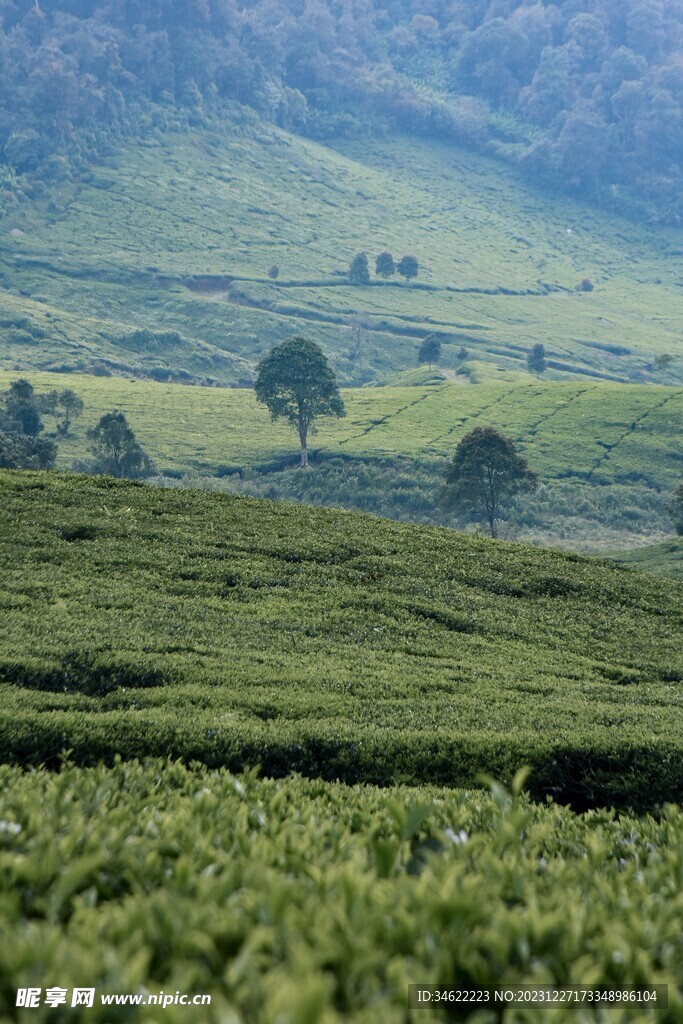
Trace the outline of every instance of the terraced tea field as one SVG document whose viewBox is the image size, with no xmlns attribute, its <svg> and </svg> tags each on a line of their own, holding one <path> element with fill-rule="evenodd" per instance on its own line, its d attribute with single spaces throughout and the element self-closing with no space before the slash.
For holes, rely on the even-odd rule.
<svg viewBox="0 0 683 1024">
<path fill-rule="evenodd" d="M 442 337 L 444 367 L 458 367 L 462 345 L 490 374 L 526 372 L 525 357 L 533 342 L 544 342 L 549 355 L 549 376 L 681 384 L 681 359 L 656 367 L 655 357 L 681 353 L 683 250 L 680 232 L 646 228 L 525 187 L 502 165 L 478 155 L 425 141 L 418 147 L 401 137 L 381 142 L 345 143 L 336 150 L 260 125 L 231 136 L 153 132 L 144 144 L 127 143 L 79 182 L 70 181 L 13 209 L 0 223 L 1 329 L 0 364 L 3 368 L 86 370 L 229 382 L 250 382 L 255 363 L 267 348 L 291 334 L 311 332 L 333 353 L 343 383 L 359 384 L 413 367 L 418 340 L 435 331 Z M 397 256 L 414 251 L 421 269 L 414 285 L 374 278 L 370 286 L 350 287 L 344 278 L 353 254 L 365 249 L 371 260 L 386 247 Z M 595 286 L 592 292 L 577 292 L 576 285 L 588 276 Z M 280 270 L 276 281 L 266 273 L 274 263 Z"/>
<path fill-rule="evenodd" d="M 675 388 L 571 382 L 550 384 L 532 381 L 521 384 L 488 384 L 469 387 L 452 381 L 432 386 L 345 389 L 346 417 L 322 419 L 310 448 L 323 456 L 437 458 L 451 455 L 460 438 L 477 425 L 491 425 L 514 437 L 529 462 L 544 480 L 573 477 L 600 485 L 637 483 L 656 488 L 675 488 L 680 476 L 680 441 L 683 418 L 683 390 Z M 201 388 L 123 379 L 32 373 L 28 377 L 39 392 L 71 386 L 87 405 L 82 419 L 75 422 L 72 436 L 61 444 L 59 465 L 63 468 L 87 454 L 86 430 L 104 413 L 116 407 L 124 412 L 140 441 L 162 469 L 213 471 L 219 466 L 238 467 L 290 458 L 295 463 L 298 444 L 295 431 L 282 421 L 272 423 L 266 408 L 257 404 L 253 390 Z M 18 375 L 0 372 L 0 391 Z"/>
<path fill-rule="evenodd" d="M 645 807 L 681 797 L 683 591 L 680 584 L 617 569 L 593 560 L 340 512 L 187 491 L 167 491 L 100 478 L 5 472 L 1 474 L 3 633 L 0 643 L 0 755 L 3 760 L 55 764 L 64 748 L 80 763 L 148 755 L 177 757 L 238 769 L 258 763 L 273 776 L 295 770 L 333 780 L 474 785 L 483 770 L 508 780 L 523 764 L 531 764 L 530 792 L 570 800 L 578 807 L 601 802 Z"/>
</svg>

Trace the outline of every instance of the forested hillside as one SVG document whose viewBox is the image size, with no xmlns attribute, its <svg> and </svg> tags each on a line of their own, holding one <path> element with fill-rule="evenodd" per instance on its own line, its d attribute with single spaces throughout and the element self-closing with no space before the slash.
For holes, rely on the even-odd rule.
<svg viewBox="0 0 683 1024">
<path fill-rule="evenodd" d="M 315 0 L 128 0 L 114 4 L 93 0 L 1 0 L 0 5 L 0 147 L 5 205 L 47 182 L 74 174 L 118 132 L 143 133 L 154 126 L 240 120 L 246 104 L 268 120 L 320 139 L 392 127 L 472 144 L 519 163 L 533 178 L 663 222 L 678 223 L 683 209 L 683 58 L 683 13 L 677 0 L 567 0 L 556 4 L 493 0 L 398 0 L 386 4 L 357 0 L 353 4 Z"/>
</svg>

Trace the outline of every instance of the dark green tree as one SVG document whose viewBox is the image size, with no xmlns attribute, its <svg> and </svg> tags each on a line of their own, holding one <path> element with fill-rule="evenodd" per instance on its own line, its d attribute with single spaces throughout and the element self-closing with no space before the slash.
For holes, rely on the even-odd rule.
<svg viewBox="0 0 683 1024">
<path fill-rule="evenodd" d="M 437 335 L 431 334 L 423 339 L 418 351 L 418 360 L 419 364 L 429 363 L 430 370 L 433 363 L 438 363 L 441 352 L 441 343 Z"/>
<path fill-rule="evenodd" d="M 40 415 L 40 406 L 32 385 L 24 378 L 12 383 L 7 391 L 0 394 L 0 468 L 31 469 L 50 469 L 56 460 L 57 446 L 53 441 L 38 436 L 44 428 Z"/>
<path fill-rule="evenodd" d="M 315 342 L 300 336 L 295 336 L 272 349 L 258 364 L 255 388 L 257 400 L 267 406 L 273 419 L 284 417 L 297 428 L 301 449 L 300 467 L 309 467 L 307 440 L 316 418 L 327 415 L 344 416 L 345 411 L 334 373 L 323 351 Z"/>
<path fill-rule="evenodd" d="M 512 440 L 491 427 L 478 427 L 463 437 L 448 468 L 440 502 L 442 509 L 446 511 L 457 511 L 475 517 L 485 518 L 492 538 L 497 537 L 497 519 L 502 503 L 520 492 L 534 490 L 538 484 L 538 477 L 528 467 L 524 458 L 518 454 Z"/>
<path fill-rule="evenodd" d="M 23 378 L 13 382 L 8 391 L 1 396 L 3 400 L 0 410 L 0 425 L 3 430 L 36 438 L 43 429 L 38 400 L 30 382 Z"/>
<path fill-rule="evenodd" d="M 368 284 L 370 280 L 370 276 L 367 256 L 364 252 L 360 252 L 352 259 L 349 269 L 349 282 L 353 285 L 364 285 Z"/>
<path fill-rule="evenodd" d="M 417 276 L 419 268 L 417 258 L 412 255 L 404 255 L 399 261 L 396 268 L 399 274 L 404 277 L 407 281 Z"/>
<path fill-rule="evenodd" d="M 536 343 L 529 352 L 527 356 L 527 365 L 530 372 L 535 373 L 539 376 L 544 373 L 547 367 L 547 362 L 545 356 L 545 349 L 543 343 Z"/>
<path fill-rule="evenodd" d="M 65 389 L 59 393 L 57 400 L 57 409 L 61 414 L 61 422 L 57 427 L 57 433 L 67 437 L 72 421 L 82 414 L 84 406 L 83 400 L 71 389 Z"/>
<path fill-rule="evenodd" d="M 97 425 L 89 430 L 87 435 L 91 443 L 90 450 L 94 457 L 94 461 L 89 467 L 90 472 L 106 474 L 114 477 L 136 479 L 155 474 L 155 467 L 136 439 L 133 430 L 128 426 L 124 413 L 115 410 L 102 416 Z"/>
<path fill-rule="evenodd" d="M 375 266 L 375 271 L 378 276 L 386 279 L 395 274 L 396 268 L 392 254 L 385 250 L 376 257 Z"/>
<path fill-rule="evenodd" d="M 0 469 L 49 469 L 53 467 L 56 459 L 57 451 L 57 446 L 55 442 L 49 439 L 15 433 L 0 431 Z"/>
</svg>

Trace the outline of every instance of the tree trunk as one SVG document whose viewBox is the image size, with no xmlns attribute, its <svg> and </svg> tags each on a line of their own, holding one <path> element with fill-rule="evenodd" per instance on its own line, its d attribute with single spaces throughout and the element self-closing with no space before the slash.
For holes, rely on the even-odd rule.
<svg viewBox="0 0 683 1024">
<path fill-rule="evenodd" d="M 307 427 L 302 417 L 299 415 L 298 427 L 301 449 L 301 454 L 299 468 L 310 468 L 307 449 Z"/>
</svg>

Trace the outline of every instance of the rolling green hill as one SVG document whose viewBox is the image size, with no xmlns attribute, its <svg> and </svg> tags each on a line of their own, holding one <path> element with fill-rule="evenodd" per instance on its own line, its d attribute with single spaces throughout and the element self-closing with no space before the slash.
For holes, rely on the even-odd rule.
<svg viewBox="0 0 683 1024">
<path fill-rule="evenodd" d="M 323 455 L 429 457 L 450 455 L 462 436 L 478 424 L 491 425 L 512 435 L 543 479 L 575 477 L 598 484 L 641 482 L 653 487 L 673 487 L 680 476 L 679 426 L 683 417 L 683 390 L 675 388 L 607 385 L 593 382 L 548 384 L 531 381 L 514 384 L 492 384 L 470 387 L 452 381 L 432 386 L 348 389 L 343 392 L 347 416 L 321 420 L 311 448 Z M 253 390 L 186 387 L 115 378 L 30 373 L 29 377 L 39 392 L 71 385 L 85 401 L 85 416 L 74 424 L 73 436 L 61 443 L 60 466 L 66 469 L 71 459 L 87 454 L 86 428 L 112 407 L 124 411 L 144 445 L 162 467 L 213 471 L 222 464 L 240 467 L 297 454 L 296 433 L 282 420 L 272 423 L 265 407 L 257 404 Z M 17 375 L 0 373 L 0 390 Z"/>
<path fill-rule="evenodd" d="M 631 551 L 624 551 L 614 554 L 615 560 L 621 564 L 634 569 L 659 575 L 670 576 L 683 581 L 683 538 L 676 537 L 657 545 L 653 545 L 635 549 Z"/>
<path fill-rule="evenodd" d="M 451 380 L 438 384 L 344 390 L 347 417 L 321 421 L 311 444 L 317 465 L 312 473 L 293 472 L 297 444 L 295 432 L 281 421 L 272 424 L 266 409 L 257 404 L 252 390 L 194 387 L 110 377 L 33 373 L 28 375 L 39 391 L 73 386 L 86 402 L 83 418 L 75 422 L 70 438 L 60 442 L 59 468 L 65 469 L 88 455 L 86 431 L 106 411 L 121 409 L 160 471 L 185 476 L 186 483 L 312 503 L 361 508 L 394 518 L 456 524 L 436 509 L 445 462 L 462 436 L 477 425 L 491 425 L 513 436 L 544 484 L 539 492 L 514 513 L 516 535 L 537 542 L 593 551 L 663 539 L 672 530 L 666 501 L 681 477 L 680 425 L 683 420 L 683 391 L 675 388 L 597 383 L 592 381 L 543 383 L 531 380 L 470 386 Z M 17 376 L 0 372 L 0 390 Z"/>
<path fill-rule="evenodd" d="M 461 364 L 463 345 L 486 377 L 526 371 L 525 355 L 534 342 L 543 341 L 549 354 L 549 376 L 681 383 L 682 361 L 656 369 L 655 357 L 681 353 L 683 254 L 680 231 L 647 230 L 573 202 L 528 189 L 500 164 L 467 151 L 395 137 L 384 142 L 339 142 L 336 150 L 256 123 L 241 134 L 151 132 L 144 141 L 126 143 L 78 182 L 66 180 L 6 214 L 0 223 L 1 331 L 0 365 L 7 369 L 51 369 L 249 383 L 255 362 L 273 342 L 307 331 L 328 347 L 343 383 L 360 384 L 414 366 L 417 342 L 434 331 L 443 341 L 443 366 L 452 370 Z M 414 285 L 373 278 L 370 287 L 349 287 L 344 276 L 353 253 L 364 248 L 371 259 L 383 249 L 416 255 L 422 268 Z M 578 293 L 575 285 L 588 276 L 595 291 Z M 277 282 L 266 275 L 273 263 L 280 267 Z"/>
<path fill-rule="evenodd" d="M 169 755 L 237 769 L 258 763 L 271 776 L 296 771 L 329 779 L 474 785 L 483 770 L 508 780 L 521 765 L 531 765 L 530 792 L 570 801 L 576 807 L 606 803 L 644 807 L 680 798 L 683 591 L 680 584 L 607 566 L 603 562 L 343 512 L 186 491 L 169 492 L 105 478 L 6 472 L 0 473 L 3 633 L 0 643 L 0 754 L 3 760 L 54 764 L 66 748 L 80 764 L 122 756 Z"/>
</svg>

